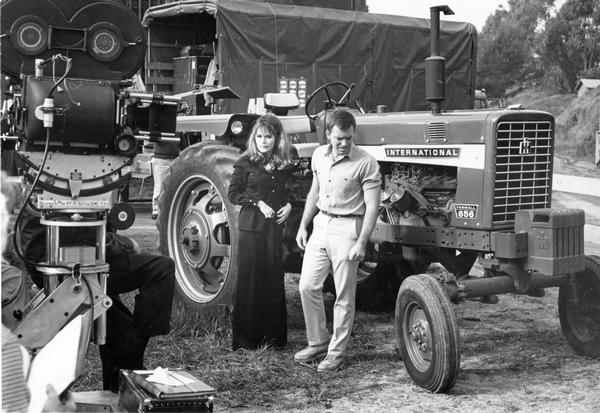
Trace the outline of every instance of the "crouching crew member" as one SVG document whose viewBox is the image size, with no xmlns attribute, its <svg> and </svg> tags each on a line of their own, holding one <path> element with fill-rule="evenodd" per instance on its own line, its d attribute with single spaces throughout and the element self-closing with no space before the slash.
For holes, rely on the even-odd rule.
<svg viewBox="0 0 600 413">
<path fill-rule="evenodd" d="M 174 288 L 174 263 L 169 257 L 140 251 L 139 247 L 135 241 L 112 232 L 108 228 L 106 239 L 106 262 L 110 265 L 107 286 L 107 294 L 113 301 L 107 312 L 107 331 L 106 344 L 99 346 L 102 363 L 103 386 L 105 390 L 118 391 L 119 369 L 143 369 L 144 353 L 150 337 L 169 333 L 170 327 L 170 319 Z M 21 248 L 27 258 L 35 263 L 45 259 L 46 239 L 45 227 L 40 223 L 40 219 L 27 208 L 23 213 L 21 228 Z M 79 244 L 87 241 L 89 237 L 95 235 L 95 231 L 84 228 L 65 228 L 63 237 Z M 125 306 L 118 294 L 139 290 L 135 298 L 133 313 Z M 34 281 L 40 288 L 43 284 L 43 275 L 33 267 L 28 266 L 28 270 Z"/>
</svg>

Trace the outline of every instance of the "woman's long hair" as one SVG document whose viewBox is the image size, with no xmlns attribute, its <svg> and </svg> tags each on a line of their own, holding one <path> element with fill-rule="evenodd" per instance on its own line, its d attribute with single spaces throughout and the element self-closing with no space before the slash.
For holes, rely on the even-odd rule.
<svg viewBox="0 0 600 413">
<path fill-rule="evenodd" d="M 284 131 L 281 121 L 274 114 L 266 114 L 259 117 L 252 129 L 247 144 L 247 148 L 244 154 L 253 162 L 261 164 L 268 163 L 272 163 L 274 168 L 282 169 L 292 164 L 292 147 L 288 140 L 287 136 Z M 265 159 L 265 156 L 258 150 L 255 139 L 257 132 L 259 128 L 265 128 L 275 139 L 275 141 L 271 159 Z"/>
</svg>

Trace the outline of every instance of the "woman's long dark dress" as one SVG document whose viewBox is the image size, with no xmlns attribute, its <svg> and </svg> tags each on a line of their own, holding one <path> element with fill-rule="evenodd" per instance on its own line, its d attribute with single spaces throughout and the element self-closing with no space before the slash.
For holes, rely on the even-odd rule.
<svg viewBox="0 0 600 413">
<path fill-rule="evenodd" d="M 241 348 L 255 349 L 263 345 L 284 346 L 287 341 L 286 307 L 285 300 L 284 275 L 282 257 L 282 225 L 278 225 L 275 218 L 267 220 L 256 205 L 259 199 L 268 204 L 276 212 L 289 201 L 289 193 L 284 186 L 291 174 L 291 169 L 267 171 L 264 166 L 251 161 L 244 155 L 234 166 L 234 171 L 230 185 L 228 195 L 231 202 L 242 206 L 238 220 L 239 235 L 238 248 L 238 272 L 237 290 L 232 322 L 233 338 L 233 349 Z"/>
</svg>

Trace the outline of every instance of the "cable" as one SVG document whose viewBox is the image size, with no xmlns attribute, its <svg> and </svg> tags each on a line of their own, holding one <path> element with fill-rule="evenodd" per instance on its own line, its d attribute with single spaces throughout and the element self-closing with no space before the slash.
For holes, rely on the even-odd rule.
<svg viewBox="0 0 600 413">
<path fill-rule="evenodd" d="M 48 98 L 52 98 L 52 95 L 54 91 L 62 81 L 66 78 L 69 73 L 71 69 L 72 63 L 72 59 L 58 54 L 59 55 L 55 55 L 52 57 L 53 65 L 53 70 L 54 68 L 54 60 L 59 59 L 60 59 L 66 62 L 66 66 L 64 74 L 54 83 L 50 90 L 48 94 Z"/>
<path fill-rule="evenodd" d="M 37 263 L 28 259 L 21 251 L 20 226 L 25 208 L 29 206 L 33 209 L 37 209 L 30 203 L 32 195 L 36 188 L 43 171 L 48 157 L 52 124 L 51 121 L 49 126 L 45 124 L 46 132 L 46 137 L 42 161 L 38 169 L 22 207 L 20 209 L 14 224 L 14 233 L 13 242 L 16 254 L 27 265 L 32 267 L 59 268 L 71 271 L 74 278 L 76 270 L 80 280 L 82 277 L 85 283 L 90 301 L 90 315 L 91 319 L 87 334 L 87 341 L 91 336 L 94 321 L 94 295 L 91 286 L 85 276 L 81 276 L 80 269 L 83 267 L 93 267 L 93 264 L 83 265 L 76 263 L 71 266 L 62 264 L 53 264 Z M 55 79 L 55 61 L 59 59 L 66 62 L 66 66 L 64 74 L 53 84 L 47 95 L 47 99 L 53 99 L 52 95 L 60 83 L 64 81 L 70 72 L 72 65 L 72 59 L 58 54 L 46 60 L 43 64 L 44 65 L 51 61 L 53 64 L 52 68 L 53 80 Z M 70 100 L 75 104 L 80 105 L 80 103 L 73 100 L 68 86 L 65 81 L 65 89 Z"/>
<path fill-rule="evenodd" d="M 55 265 L 36 263 L 26 258 L 20 249 L 20 234 L 21 234 L 19 226 L 21 220 L 25 209 L 29 203 L 32 195 L 36 187 L 48 157 L 50 137 L 50 128 L 46 128 L 46 138 L 43 158 L 39 168 L 38 168 L 36 176 L 26 197 L 23 205 L 20 209 L 14 224 L 14 235 L 13 240 L 15 251 L 21 260 L 22 260 L 28 265 L 33 267 L 40 266 L 51 268 L 61 268 L 69 270 L 73 268 L 65 265 Z"/>
<path fill-rule="evenodd" d="M 52 77 L 56 84 L 56 86 L 60 84 L 62 78 L 57 81 L 54 79 L 56 78 L 55 73 L 56 60 L 60 59 L 66 62 L 67 66 L 65 69 L 65 76 L 70 72 L 72 65 L 72 59 L 59 54 L 53 56 L 51 60 L 52 60 Z M 77 102 L 73 99 L 69 85 L 65 79 L 63 83 L 64 85 L 64 89 L 66 92 L 67 96 L 72 103 L 77 106 L 81 106 L 81 102 Z"/>
<path fill-rule="evenodd" d="M 26 258 L 20 249 L 20 236 L 19 225 L 22 218 L 23 212 L 30 202 L 31 197 L 36 187 L 46 163 L 49 151 L 50 135 L 51 127 L 46 127 L 46 139 L 44 149 L 44 153 L 42 161 L 23 205 L 20 210 L 14 225 L 14 229 L 15 235 L 13 239 L 15 250 L 20 259 L 24 261 L 28 265 L 33 267 L 60 268 L 72 271 L 74 267 L 58 264 L 47 264 L 34 262 Z M 48 94 L 48 99 L 53 99 L 52 95 L 58 86 L 66 77 L 70 72 L 72 65 L 72 59 L 61 55 L 62 54 L 57 54 L 48 59 L 44 64 L 44 65 L 51 61 L 53 64 L 53 79 L 54 77 L 54 64 L 55 60 L 59 59 L 66 62 L 66 66 L 64 74 L 53 84 Z"/>
<path fill-rule="evenodd" d="M 91 322 L 89 323 L 89 327 L 87 335 L 87 340 L 89 343 L 94 322 L 94 299 L 93 292 L 90 285 L 88 280 L 84 277 L 82 277 L 83 280 L 86 285 L 91 305 L 90 310 Z"/>
</svg>

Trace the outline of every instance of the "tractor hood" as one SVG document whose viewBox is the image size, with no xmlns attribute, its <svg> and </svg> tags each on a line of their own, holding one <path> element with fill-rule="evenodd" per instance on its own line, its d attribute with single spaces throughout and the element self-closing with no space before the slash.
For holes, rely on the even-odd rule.
<svg viewBox="0 0 600 413">
<path fill-rule="evenodd" d="M 518 121 L 522 119 L 552 119 L 551 115 L 545 112 L 528 110 L 492 110 L 474 111 L 450 111 L 434 116 L 429 112 L 391 113 L 356 115 L 357 125 L 355 143 L 361 145 L 380 145 L 399 144 L 422 145 L 440 145 L 456 143 L 467 144 L 484 144 L 486 139 L 493 139 L 496 135 L 492 132 L 500 121 Z M 318 132 L 321 137 L 321 131 Z"/>
</svg>

